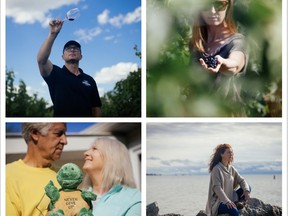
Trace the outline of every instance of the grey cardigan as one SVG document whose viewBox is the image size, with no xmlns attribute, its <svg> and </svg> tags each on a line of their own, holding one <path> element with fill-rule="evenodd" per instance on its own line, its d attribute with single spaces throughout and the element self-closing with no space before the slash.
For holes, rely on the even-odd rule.
<svg viewBox="0 0 288 216">
<path fill-rule="evenodd" d="M 207 203 L 206 208 L 206 212 L 207 216 L 217 216 L 219 206 L 221 202 L 225 204 L 229 201 L 236 201 L 237 197 L 235 189 L 240 186 L 244 191 L 249 191 L 249 187 L 248 185 L 242 176 L 240 176 L 236 169 L 233 166 L 229 165 L 226 168 L 220 161 L 211 171 Z"/>
</svg>

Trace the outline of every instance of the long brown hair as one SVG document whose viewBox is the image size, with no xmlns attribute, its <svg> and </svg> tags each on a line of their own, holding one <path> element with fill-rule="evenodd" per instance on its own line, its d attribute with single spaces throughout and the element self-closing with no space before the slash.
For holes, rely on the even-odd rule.
<svg viewBox="0 0 288 216">
<path fill-rule="evenodd" d="M 207 26 L 201 16 L 200 11 L 198 15 L 195 19 L 192 30 L 192 37 L 189 45 L 190 51 L 194 51 L 205 52 L 203 43 L 207 40 L 208 36 Z M 237 29 L 233 19 L 233 10 L 234 0 L 228 0 L 228 6 L 226 10 L 226 14 L 225 19 L 224 21 L 227 26 L 227 30 L 231 33 L 236 33 Z"/>
<path fill-rule="evenodd" d="M 218 144 L 214 150 L 214 152 L 211 156 L 210 162 L 209 165 L 209 172 L 211 172 L 215 165 L 217 165 L 222 160 L 221 155 L 222 154 L 227 150 L 225 149 L 229 149 L 232 148 L 230 144 L 219 144 L 219 146 Z"/>
</svg>

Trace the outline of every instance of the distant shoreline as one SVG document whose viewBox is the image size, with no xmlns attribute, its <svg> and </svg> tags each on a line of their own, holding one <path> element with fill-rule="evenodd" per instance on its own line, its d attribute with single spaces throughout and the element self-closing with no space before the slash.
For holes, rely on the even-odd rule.
<svg viewBox="0 0 288 216">
<path fill-rule="evenodd" d="M 211 176 L 207 173 L 208 174 L 199 174 L 201 173 L 197 174 L 165 174 L 151 173 L 147 173 L 146 176 Z M 278 176 L 282 176 L 282 173 L 241 173 L 241 175 L 268 175 L 275 176 L 273 175 Z"/>
</svg>

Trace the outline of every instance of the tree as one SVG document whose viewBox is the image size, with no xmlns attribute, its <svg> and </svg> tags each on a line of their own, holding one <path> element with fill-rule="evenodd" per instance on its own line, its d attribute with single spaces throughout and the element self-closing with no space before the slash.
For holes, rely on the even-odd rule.
<svg viewBox="0 0 288 216">
<path fill-rule="evenodd" d="M 37 94 L 36 93 L 31 96 L 27 93 L 26 83 L 22 80 L 20 80 L 18 89 L 14 85 L 15 75 L 13 71 L 11 70 L 6 70 L 6 117 L 51 117 L 52 115 L 52 110 L 51 108 L 47 108 L 48 104 L 43 98 L 39 99 Z"/>
<path fill-rule="evenodd" d="M 101 111 L 103 117 L 141 117 L 141 68 L 138 68 L 138 70 L 130 73 L 126 79 L 117 82 L 113 90 L 106 93 L 104 95 L 101 99 L 102 101 L 102 107 Z"/>
<path fill-rule="evenodd" d="M 101 112 L 103 117 L 141 117 L 141 68 L 139 67 L 137 71 L 131 71 L 126 79 L 121 80 L 116 83 L 113 90 L 106 93 L 101 97 L 102 105 Z M 141 53 L 138 48 L 136 44 L 133 49 L 135 50 L 135 55 L 141 59 Z"/>
</svg>

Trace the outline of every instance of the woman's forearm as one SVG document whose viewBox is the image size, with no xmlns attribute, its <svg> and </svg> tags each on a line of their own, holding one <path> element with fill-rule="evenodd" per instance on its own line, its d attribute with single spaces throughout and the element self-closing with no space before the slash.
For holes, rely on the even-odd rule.
<svg viewBox="0 0 288 216">
<path fill-rule="evenodd" d="M 221 65 L 220 72 L 226 75 L 231 75 L 236 74 L 242 71 L 242 70 L 245 65 L 245 56 L 243 52 L 237 51 L 233 51 L 227 59 L 221 58 L 218 60 L 222 63 Z"/>
</svg>

